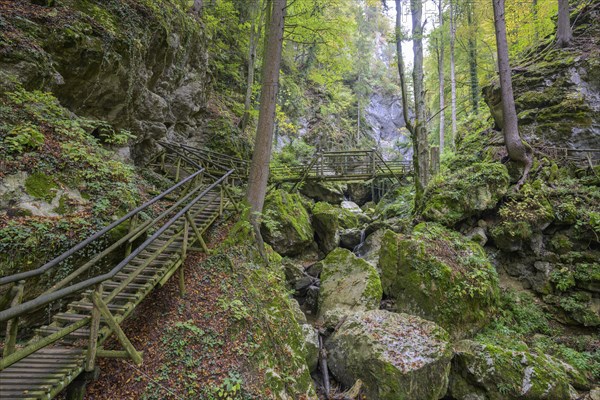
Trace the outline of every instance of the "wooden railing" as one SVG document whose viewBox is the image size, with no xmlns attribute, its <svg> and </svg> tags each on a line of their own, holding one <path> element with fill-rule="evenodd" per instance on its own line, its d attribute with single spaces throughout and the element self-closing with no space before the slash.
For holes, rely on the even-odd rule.
<svg viewBox="0 0 600 400">
<path fill-rule="evenodd" d="M 600 165 L 600 149 L 595 149 L 585 148 L 581 149 L 563 148 L 544 146 L 536 146 L 535 149 L 539 156 L 544 156 L 561 162 L 570 164 L 581 167 L 592 167 Z"/>
<path fill-rule="evenodd" d="M 355 151 L 321 152 L 315 154 L 313 158 L 302 164 L 294 166 L 280 166 L 271 168 L 271 178 L 273 182 L 300 182 L 308 180 L 322 180 L 339 181 L 362 180 L 383 177 L 398 180 L 412 171 L 412 164 L 408 161 L 385 161 L 376 150 L 359 150 Z"/>
<path fill-rule="evenodd" d="M 157 284 L 162 284 L 178 271 L 180 291 L 184 292 L 184 262 L 189 248 L 209 252 L 203 236 L 229 203 L 237 210 L 236 200 L 231 195 L 228 186 L 235 171 L 230 169 L 215 177 L 192 160 L 178 153 L 168 152 L 160 156 L 163 169 L 179 182 L 52 260 L 35 269 L 0 278 L 0 288 L 8 286 L 8 307 L 0 312 L 0 323 L 6 323 L 6 333 L 0 367 L 0 399 L 8 398 L 24 391 L 28 398 L 51 398 L 83 371 L 92 371 L 97 357 L 128 357 L 136 363 L 141 363 L 141 356 L 120 328 L 120 324 Z M 36 330 L 37 334 L 24 342 L 19 335 L 19 319 L 32 315 L 50 304 L 53 323 Z M 77 266 L 68 276 L 53 284 L 40 295 L 33 298 L 24 298 L 25 289 L 31 280 L 39 281 L 58 270 L 69 270 L 69 265 Z M 20 371 L 25 371 L 48 357 L 47 351 L 64 361 L 65 368 L 57 370 L 45 363 L 37 373 L 40 377 L 33 380 L 19 377 Z M 112 351 L 101 349 L 101 342 L 114 333 L 125 351 Z M 73 347 L 64 347 L 64 342 L 72 337 L 85 338 L 87 342 L 74 342 Z M 17 337 L 25 344 L 17 347 Z M 41 371 L 48 369 L 47 377 Z M 80 296 L 80 301 L 72 301 Z"/>
</svg>

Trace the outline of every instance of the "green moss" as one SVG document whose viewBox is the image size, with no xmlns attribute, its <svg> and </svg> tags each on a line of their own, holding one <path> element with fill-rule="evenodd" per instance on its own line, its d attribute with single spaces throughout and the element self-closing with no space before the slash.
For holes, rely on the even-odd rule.
<svg viewBox="0 0 600 400">
<path fill-rule="evenodd" d="M 588 292 L 578 291 L 570 294 L 561 296 L 553 295 L 548 295 L 544 297 L 544 301 L 548 303 L 556 306 L 563 311 L 563 317 L 565 322 L 584 325 L 584 326 L 593 327 L 600 326 L 600 316 L 591 308 L 591 296 Z"/>
<path fill-rule="evenodd" d="M 384 232 L 380 253 L 379 264 L 381 270 L 384 293 L 395 299 L 399 311 L 414 313 L 437 322 L 455 336 L 463 336 L 476 327 L 481 327 L 495 310 L 498 298 L 498 278 L 482 247 L 457 233 L 446 229 L 440 225 L 431 223 L 423 223 L 416 226 L 411 235 L 399 235 L 389 231 Z"/>
<path fill-rule="evenodd" d="M 26 179 L 25 184 L 26 193 L 35 198 L 41 199 L 49 202 L 54 198 L 55 194 L 54 190 L 58 188 L 58 186 L 51 177 L 45 174 L 37 172 L 31 175 Z"/>
<path fill-rule="evenodd" d="M 437 175 L 428 185 L 424 195 L 424 206 L 422 212 L 423 218 L 450 226 L 466 218 L 495 207 L 500 198 L 505 195 L 508 189 L 509 179 L 507 168 L 501 163 L 484 162 L 475 164 L 447 175 L 441 174 Z"/>
</svg>

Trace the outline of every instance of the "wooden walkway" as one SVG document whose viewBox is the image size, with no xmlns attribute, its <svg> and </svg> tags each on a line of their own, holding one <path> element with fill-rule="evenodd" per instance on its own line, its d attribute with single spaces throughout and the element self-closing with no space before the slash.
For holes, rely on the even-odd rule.
<svg viewBox="0 0 600 400">
<path fill-rule="evenodd" d="M 0 361 L 0 399 L 52 399 L 84 371 L 93 372 L 97 357 L 129 358 L 140 364 L 143 357 L 131 344 L 119 325 L 154 288 L 163 285 L 174 273 L 179 276 L 180 292 L 184 292 L 183 265 L 188 249 L 197 249 L 208 251 L 203 239 L 204 233 L 230 204 L 237 208 L 227 189 L 228 180 L 234 171 L 226 171 L 217 178 L 207 179 L 208 173 L 202 168 L 191 171 L 195 166 L 180 159 L 176 166 L 164 162 L 163 170 L 176 175 L 176 180 L 182 180 L 171 188 L 38 269 L 0 278 L 0 286 L 11 285 L 11 306 L 0 312 L 0 322 L 7 322 L 7 334 L 5 339 L 3 357 Z M 74 272 L 38 297 L 21 303 L 24 289 L 31 279 L 42 279 L 45 272 L 64 266 L 65 261 L 77 259 L 80 265 Z M 36 330 L 36 335 L 22 346 L 15 346 L 19 319 L 44 309 L 53 310 L 59 302 L 69 303 L 52 314 L 49 323 Z M 102 343 L 114 333 L 122 346 L 122 351 L 110 351 L 102 349 Z M 84 257 L 90 244 L 108 243 L 104 249 L 93 255 Z M 127 233 L 112 244 L 105 239 L 116 230 L 125 228 Z M 96 276 L 93 268 L 103 265 L 115 266 L 108 272 Z"/>
<path fill-rule="evenodd" d="M 408 161 L 385 161 L 379 152 L 375 150 L 357 150 L 353 151 L 319 152 L 315 154 L 312 159 L 293 166 L 282 166 L 271 169 L 271 181 L 275 183 L 290 182 L 298 184 L 307 181 L 361 181 L 379 178 L 387 178 L 399 181 L 407 175 L 412 173 L 412 163 Z"/>
</svg>

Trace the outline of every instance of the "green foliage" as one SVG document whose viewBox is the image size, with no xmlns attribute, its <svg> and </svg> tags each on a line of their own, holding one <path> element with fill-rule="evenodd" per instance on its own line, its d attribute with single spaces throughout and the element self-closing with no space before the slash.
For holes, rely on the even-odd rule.
<svg viewBox="0 0 600 400">
<path fill-rule="evenodd" d="M 24 123 L 26 124 L 16 126 L 11 129 L 8 135 L 4 140 L 7 147 L 8 152 L 13 153 L 20 153 L 27 149 L 36 150 L 44 144 L 44 135 L 33 125 L 29 123 Z"/>
</svg>

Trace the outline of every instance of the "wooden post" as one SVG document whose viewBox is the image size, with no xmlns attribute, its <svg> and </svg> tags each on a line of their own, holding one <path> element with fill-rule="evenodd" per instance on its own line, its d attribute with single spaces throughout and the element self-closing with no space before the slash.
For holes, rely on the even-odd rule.
<svg viewBox="0 0 600 400">
<path fill-rule="evenodd" d="M 197 227 L 191 216 L 188 211 L 188 213 L 186 213 L 186 218 L 189 222 L 197 238 L 206 254 L 208 254 L 209 250 L 205 242 L 202 237 L 200 232 Z"/>
<path fill-rule="evenodd" d="M 175 182 L 178 182 L 179 180 L 180 173 L 181 161 L 181 157 L 178 157 L 177 160 L 176 167 L 176 171 Z"/>
<path fill-rule="evenodd" d="M 99 310 L 101 314 L 105 319 L 107 323 L 116 335 L 118 340 L 125 350 L 129 355 L 136 365 L 141 365 L 143 360 L 141 354 L 138 352 L 136 350 L 118 324 L 111 313 L 106 305 L 94 290 L 92 293 L 92 300 L 94 304 Z"/>
<path fill-rule="evenodd" d="M 95 361 L 98 342 L 98 337 L 100 321 L 100 310 L 95 304 L 91 312 L 90 332 L 89 336 L 88 349 L 86 357 L 85 366 L 85 371 L 90 372 L 94 370 L 95 366 Z M 95 293 L 100 299 L 102 296 L 102 283 L 95 286 Z"/>
<path fill-rule="evenodd" d="M 131 218 L 129 228 L 129 234 L 133 232 L 136 228 L 138 215 L 136 214 Z M 131 253 L 133 244 L 133 241 L 128 241 L 126 245 L 125 253 L 124 258 L 128 257 Z"/>
<path fill-rule="evenodd" d="M 187 218 L 185 218 L 184 223 L 183 241 L 182 248 L 182 257 L 181 255 L 182 262 L 179 268 L 179 286 L 180 296 L 183 297 L 185 296 L 185 282 L 184 277 L 185 279 L 184 271 L 185 261 L 187 254 L 188 241 L 189 233 L 189 222 Z"/>
<path fill-rule="evenodd" d="M 10 319 L 7 323 L 5 344 L 3 354 L 3 359 L 15 352 L 17 336 L 18 334 L 18 317 Z M 23 296 L 24 287 L 25 281 L 21 279 L 11 290 L 13 294 L 13 298 L 10 307 L 15 307 L 21 303 Z"/>
<path fill-rule="evenodd" d="M 161 171 L 164 172 L 165 170 L 165 164 L 166 152 L 163 152 L 161 156 Z"/>
<path fill-rule="evenodd" d="M 219 208 L 219 213 L 220 217 L 223 213 L 224 203 L 224 183 L 221 183 L 220 187 L 220 191 Z"/>
<path fill-rule="evenodd" d="M 321 151 L 319 155 L 320 159 L 320 177 L 323 177 L 324 173 L 324 164 L 323 166 L 324 161 L 324 157 L 322 152 Z"/>
</svg>

